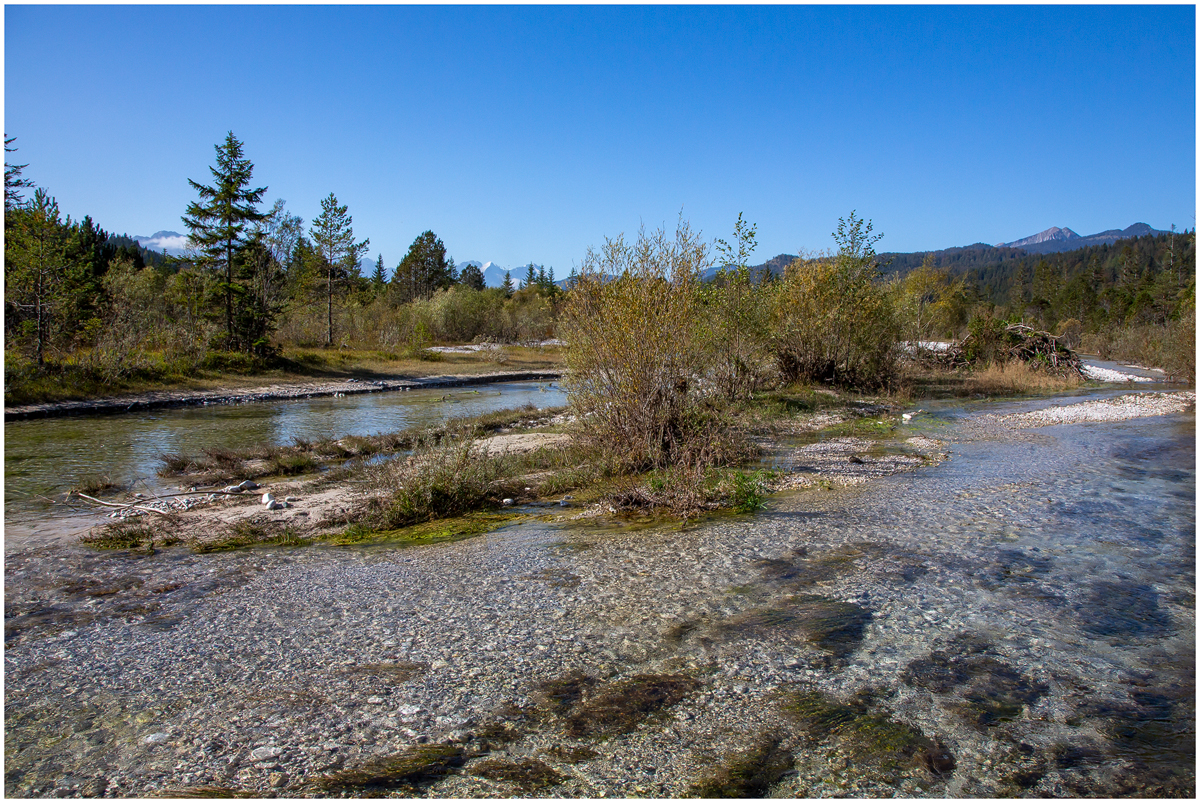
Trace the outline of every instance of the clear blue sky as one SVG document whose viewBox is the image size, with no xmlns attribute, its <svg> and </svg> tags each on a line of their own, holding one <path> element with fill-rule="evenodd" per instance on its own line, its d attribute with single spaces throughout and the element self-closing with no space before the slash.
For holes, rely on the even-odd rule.
<svg viewBox="0 0 1200 803">
<path fill-rule="evenodd" d="M 910 251 L 1013 240 L 1058 225 L 1086 234 L 1143 221 L 1157 228 L 1195 227 L 1195 8 L 1191 6 L 846 6 L 778 7 L 32 6 L 6 5 L 5 18 L 5 133 L 16 138 L 26 175 L 56 196 L 64 213 L 90 216 L 109 231 L 145 236 L 161 229 L 184 231 L 179 217 L 195 195 L 186 179 L 209 181 L 215 146 L 232 129 L 255 165 L 255 182 L 309 222 L 329 191 L 349 206 L 357 233 L 391 270 L 420 231 L 433 229 L 456 259 L 551 265 L 560 278 L 605 236 L 674 222 L 680 211 L 708 237 L 729 237 L 739 211 L 759 226 L 758 258 L 830 247 L 838 218 L 855 209 L 885 235 L 879 250 Z"/>
</svg>

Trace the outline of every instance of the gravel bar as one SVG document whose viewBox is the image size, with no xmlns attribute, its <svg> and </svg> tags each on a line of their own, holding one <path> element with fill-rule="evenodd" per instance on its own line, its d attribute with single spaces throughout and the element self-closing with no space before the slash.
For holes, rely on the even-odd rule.
<svg viewBox="0 0 1200 803">
<path fill-rule="evenodd" d="M 999 421 L 1017 428 L 1031 428 L 1073 423 L 1118 421 L 1144 417 L 1176 414 L 1195 408 L 1196 396 L 1194 391 L 1148 392 L 1123 395 L 1111 399 L 1090 401 L 995 417 Z"/>
</svg>

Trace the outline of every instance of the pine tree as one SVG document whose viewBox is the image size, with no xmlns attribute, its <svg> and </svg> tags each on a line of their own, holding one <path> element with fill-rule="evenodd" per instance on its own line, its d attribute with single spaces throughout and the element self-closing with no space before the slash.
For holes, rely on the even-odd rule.
<svg viewBox="0 0 1200 803">
<path fill-rule="evenodd" d="M 460 284 L 475 290 L 481 290 L 485 289 L 485 282 L 483 274 L 480 268 L 473 264 L 468 264 L 462 268 L 459 279 Z"/>
<path fill-rule="evenodd" d="M 5 286 L 6 304 L 14 308 L 32 337 L 34 355 L 40 369 L 44 364 L 45 352 L 64 289 L 63 285 L 68 269 L 66 245 L 70 222 L 65 225 L 60 221 L 57 202 L 39 187 L 28 204 L 18 208 L 6 223 L 5 272 Z M 6 327 L 18 322 L 6 320 Z"/>
<path fill-rule="evenodd" d="M 510 272 L 506 272 L 504 281 L 501 287 L 504 292 L 506 297 L 511 297 L 514 292 L 514 284 L 512 280 Z"/>
<path fill-rule="evenodd" d="M 535 273 L 534 266 L 531 261 L 527 266 L 527 271 L 526 276 L 521 286 L 521 290 L 531 286 L 537 283 L 537 277 Z"/>
<path fill-rule="evenodd" d="M 321 260 L 326 279 L 327 321 L 326 347 L 333 344 L 333 305 L 335 284 L 349 276 L 357 273 L 359 260 L 369 243 L 369 239 L 355 243 L 352 225 L 352 218 L 348 213 L 346 205 L 339 205 L 332 191 L 321 203 L 323 212 L 311 223 L 310 234 Z"/>
<path fill-rule="evenodd" d="M 249 188 L 254 164 L 244 157 L 243 144 L 230 131 L 224 144 L 215 146 L 217 165 L 210 169 L 215 183 L 211 187 L 188 179 L 189 184 L 199 193 L 200 201 L 190 203 L 182 220 L 189 230 L 191 241 L 198 253 L 197 263 L 225 274 L 221 286 L 225 299 L 226 332 L 230 347 L 238 348 L 251 345 L 238 343 L 234 326 L 234 296 L 245 296 L 245 288 L 236 283 L 234 274 L 235 254 L 247 243 L 246 224 L 262 221 L 266 216 L 256 209 L 268 187 Z"/>
<path fill-rule="evenodd" d="M 387 280 L 382 255 L 378 253 L 374 271 L 371 277 L 371 281 L 373 288 L 377 294 L 381 293 L 385 288 Z"/>
<path fill-rule="evenodd" d="M 445 244 L 431 231 L 427 230 L 416 238 L 395 272 L 392 279 L 402 302 L 430 298 L 437 289 L 448 288 L 456 280 L 455 271 L 452 259 L 447 257 Z"/>
<path fill-rule="evenodd" d="M 26 188 L 31 188 L 35 186 L 32 181 L 22 178 L 22 171 L 28 164 L 9 164 L 6 159 L 5 168 L 5 212 L 9 212 L 23 205 L 24 199 L 20 190 Z M 9 146 L 15 141 L 15 137 L 9 138 L 5 136 L 5 154 L 16 152 L 17 148 Z"/>
</svg>

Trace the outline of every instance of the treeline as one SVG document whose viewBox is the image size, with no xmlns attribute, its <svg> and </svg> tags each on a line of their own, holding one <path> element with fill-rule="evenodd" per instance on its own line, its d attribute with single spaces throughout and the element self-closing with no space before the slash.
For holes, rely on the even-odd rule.
<svg viewBox="0 0 1200 803">
<path fill-rule="evenodd" d="M 1135 361 L 1168 369 L 1183 377 L 1194 377 L 1195 351 L 1195 231 L 1140 236 L 1046 255 L 1029 254 L 1018 249 L 983 247 L 924 253 L 880 255 L 898 287 L 909 287 L 908 297 L 927 324 L 917 325 L 912 337 L 958 338 L 989 323 L 1024 323 L 1065 338 L 1069 346 L 1108 358 Z"/>
<path fill-rule="evenodd" d="M 136 377 L 152 380 L 204 368 L 252 370 L 270 364 L 285 347 L 347 347 L 417 355 L 434 340 L 527 341 L 551 336 L 561 292 L 550 273 L 529 266 L 523 283 L 508 279 L 503 288 L 485 289 L 482 273 L 472 265 L 458 272 L 442 240 L 429 230 L 419 235 L 397 265 L 389 272 L 379 254 L 368 276 L 359 268 L 370 242 L 355 238 L 351 213 L 331 192 L 321 203 L 321 214 L 308 225 L 279 199 L 264 209 L 265 187 L 254 187 L 252 163 L 232 131 L 217 150 L 209 183 L 188 179 L 198 198 L 181 211 L 193 249 L 182 258 L 147 251 L 128 237 L 106 233 L 87 216 L 81 221 L 64 218 L 51 194 L 22 175 L 27 165 L 6 163 L 5 204 L 5 325 L 6 377 L 9 383 L 22 375 L 73 372 L 104 382 Z M 6 138 L 6 155 L 14 151 L 12 138 Z"/>
<path fill-rule="evenodd" d="M 1054 329 L 1061 320 L 1076 319 L 1086 331 L 1150 323 L 1164 324 L 1188 310 L 1189 299 L 1194 298 L 1195 260 L 1195 232 L 1186 231 L 1178 233 L 1149 235 L 1045 255 L 1029 254 L 1019 249 L 983 246 L 913 254 L 880 254 L 885 273 L 904 277 L 918 268 L 931 268 L 944 273 L 951 279 L 961 278 L 969 295 L 977 301 L 991 304 L 1046 329 Z"/>
<path fill-rule="evenodd" d="M 1028 252 L 1018 248 L 1000 247 L 979 244 L 970 246 L 950 248 L 933 252 L 895 253 L 881 253 L 880 258 L 886 274 L 906 275 L 910 271 L 927 263 L 938 269 L 949 271 L 959 276 L 973 269 L 986 268 L 995 268 L 1016 262 L 1028 256 Z"/>
<path fill-rule="evenodd" d="M 584 271 L 559 288 L 550 272 L 528 266 L 522 281 L 489 290 L 474 264 L 459 271 L 441 239 L 430 230 L 420 234 L 390 274 L 379 254 L 368 276 L 361 269 L 370 241 L 355 238 L 351 214 L 332 192 L 321 202 L 321 213 L 307 225 L 280 200 L 263 209 L 267 187 L 256 187 L 242 144 L 231 132 L 217 150 L 209 184 L 188 179 L 197 198 L 182 212 L 193 248 L 186 256 L 147 260 L 136 244 L 113 238 L 90 220 L 63 219 L 51 195 L 22 177 L 25 165 L 6 164 L 6 390 L 15 378 L 75 371 L 102 381 L 187 375 L 200 368 L 251 370 L 269 364 L 287 347 L 346 347 L 419 357 L 433 341 L 531 341 L 554 336 L 567 309 L 566 331 L 582 344 L 591 336 L 579 328 L 579 305 L 589 298 L 588 315 L 619 321 L 639 339 L 669 336 L 639 329 L 659 306 L 679 319 L 696 314 L 691 337 L 712 350 L 704 377 L 736 397 L 775 380 L 828 382 L 855 387 L 887 387 L 895 380 L 901 341 L 957 338 L 1004 323 L 1022 322 L 1066 338 L 1069 344 L 1108 357 L 1136 360 L 1195 377 L 1195 232 L 1141 237 L 1039 257 L 1009 248 L 957 249 L 920 255 L 875 255 L 871 226 L 851 213 L 834 234 L 837 253 L 795 259 L 778 276 L 749 268 L 756 229 L 738 217 L 734 244 L 713 242 L 726 269 L 705 283 L 714 266 L 706 254 L 688 256 L 686 305 L 672 295 L 622 308 L 623 275 L 645 273 L 638 287 L 664 281 L 681 243 L 638 241 L 647 254 L 631 255 L 618 240 L 584 259 Z M 682 227 L 676 234 L 698 249 L 697 240 Z"/>
</svg>

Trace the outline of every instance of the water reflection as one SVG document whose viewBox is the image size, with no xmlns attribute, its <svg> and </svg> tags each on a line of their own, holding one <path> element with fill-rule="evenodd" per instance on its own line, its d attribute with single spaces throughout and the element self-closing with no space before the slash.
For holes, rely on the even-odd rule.
<svg viewBox="0 0 1200 803">
<path fill-rule="evenodd" d="M 86 476 L 106 475 L 121 484 L 142 480 L 155 488 L 159 454 L 169 453 L 195 454 L 206 448 L 235 448 L 253 444 L 291 444 L 295 439 L 313 440 L 380 433 L 529 404 L 542 408 L 566 404 L 566 395 L 556 383 L 508 383 L 478 387 L 379 393 L 273 402 L 157 410 L 115 415 L 5 421 L 5 521 L 17 520 L 34 512 L 43 515 L 49 503 L 43 498 L 59 494 Z"/>
</svg>

